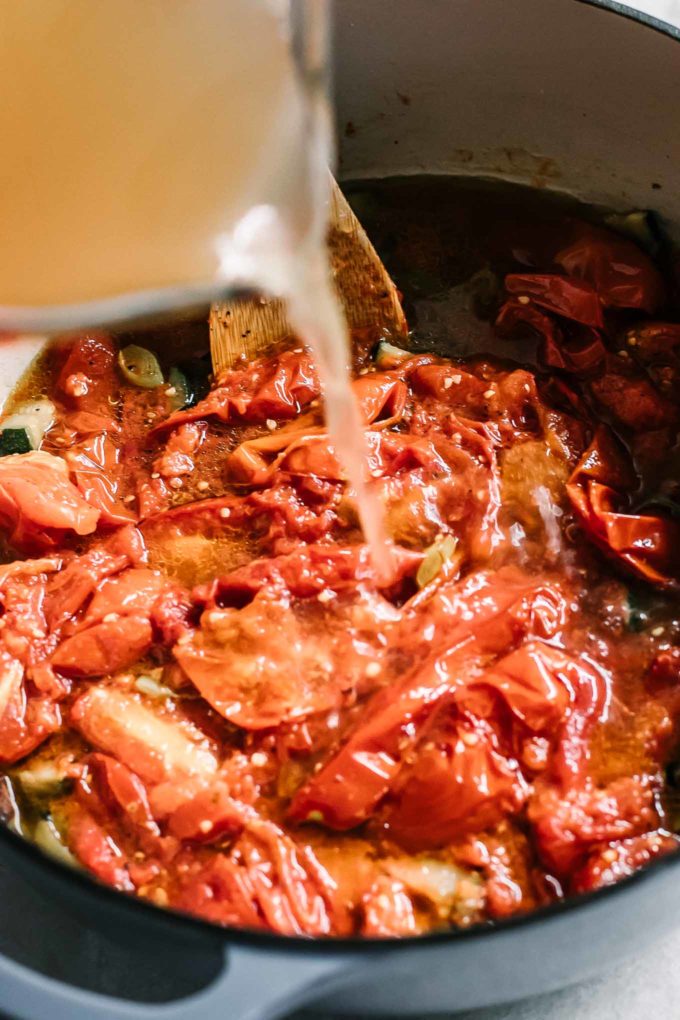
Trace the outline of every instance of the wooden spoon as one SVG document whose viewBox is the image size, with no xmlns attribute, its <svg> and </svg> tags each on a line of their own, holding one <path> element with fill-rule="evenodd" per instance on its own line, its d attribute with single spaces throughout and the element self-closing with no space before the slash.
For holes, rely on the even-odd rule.
<svg viewBox="0 0 680 1020">
<path fill-rule="evenodd" d="M 332 272 L 350 330 L 370 330 L 377 340 L 383 337 L 398 341 L 407 337 L 408 329 L 397 290 L 364 230 L 336 182 L 332 178 L 328 240 Z M 291 335 L 292 330 L 287 320 L 284 301 L 277 299 L 252 299 L 213 304 L 209 321 L 211 354 L 216 377 L 244 354 L 250 360 Z"/>
</svg>

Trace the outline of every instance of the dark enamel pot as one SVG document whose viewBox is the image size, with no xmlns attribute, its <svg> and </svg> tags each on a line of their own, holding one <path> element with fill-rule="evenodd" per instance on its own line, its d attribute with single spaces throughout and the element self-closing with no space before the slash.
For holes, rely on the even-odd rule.
<svg viewBox="0 0 680 1020">
<path fill-rule="evenodd" d="M 680 32 L 617 3 L 566 0 L 336 0 L 335 76 L 342 176 L 358 178 L 423 172 L 494 175 L 573 193 L 586 200 L 623 208 L 654 206 L 671 230 L 680 218 Z M 57 864 L 0 826 L 0 851 L 4 864 L 25 876 L 39 893 L 132 946 L 154 943 L 172 958 L 193 959 L 198 970 L 212 960 L 212 978 L 203 990 L 179 1001 L 150 1005 L 99 995 L 61 983 L 0 956 L 0 1009 L 25 1020 L 171 1020 L 269 1020 L 305 1003 L 339 1014 L 411 1016 L 484 1006 L 551 990 L 589 976 L 663 936 L 680 917 L 680 855 L 669 856 L 614 887 L 505 922 L 402 942 L 316 941 L 228 931 L 132 900 Z M 4 356 L 4 385 L 16 377 L 32 347 L 25 344 Z"/>
</svg>

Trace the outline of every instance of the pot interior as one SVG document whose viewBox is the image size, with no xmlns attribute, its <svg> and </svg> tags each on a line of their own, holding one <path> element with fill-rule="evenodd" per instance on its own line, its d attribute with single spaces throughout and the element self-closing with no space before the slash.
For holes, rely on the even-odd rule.
<svg viewBox="0 0 680 1020">
<path fill-rule="evenodd" d="M 349 178 L 385 176 L 429 172 L 496 176 L 578 195 L 586 201 L 621 209 L 653 206 L 668 223 L 680 223 L 680 136 L 676 130 L 680 119 L 680 49 L 677 39 L 605 8 L 568 0 L 525 0 L 511 5 L 501 0 L 430 0 L 424 5 L 408 0 L 343 0 L 335 3 L 335 89 L 342 176 Z"/>
</svg>

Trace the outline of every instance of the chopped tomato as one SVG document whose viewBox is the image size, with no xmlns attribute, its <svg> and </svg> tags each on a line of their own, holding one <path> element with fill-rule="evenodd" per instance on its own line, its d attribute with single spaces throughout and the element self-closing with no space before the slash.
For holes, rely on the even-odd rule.
<svg viewBox="0 0 680 1020">
<path fill-rule="evenodd" d="M 43 452 L 34 452 L 0 457 L 0 525 L 7 531 L 11 544 L 25 551 L 42 551 L 58 545 L 68 532 L 83 535 L 91 534 L 96 527 L 101 513 L 88 503 L 69 479 L 66 463 L 58 457 Z"/>
<path fill-rule="evenodd" d="M 399 371 L 394 371 L 361 376 L 352 383 L 353 393 L 359 407 L 362 419 L 366 425 L 371 425 L 374 430 L 387 428 L 397 423 L 401 418 L 404 412 L 408 395 L 408 388 Z"/>
<path fill-rule="evenodd" d="M 234 451 L 228 461 L 229 474 L 236 481 L 259 485 L 265 484 L 277 470 L 294 474 L 309 474 L 332 479 L 341 479 L 342 472 L 334 451 L 328 444 L 327 433 L 315 419 L 310 419 L 302 429 L 299 422 L 294 426 L 287 426 L 269 435 L 247 440 Z M 399 421 L 404 411 L 408 389 L 398 371 L 362 376 L 353 382 L 353 391 L 363 420 L 373 431 L 385 429 Z"/>
<path fill-rule="evenodd" d="M 74 482 L 84 497 L 100 513 L 100 523 L 114 526 L 129 523 L 136 519 L 130 507 L 121 501 L 121 428 L 114 416 L 113 403 L 120 384 L 116 369 L 117 349 L 112 340 L 101 334 L 84 334 L 75 338 L 57 383 L 57 394 L 66 409 L 54 434 L 63 452 Z"/>
<path fill-rule="evenodd" d="M 130 523 L 136 521 L 136 515 L 121 501 L 120 488 L 118 477 L 121 466 L 121 452 L 119 448 L 105 432 L 99 432 L 73 446 L 65 456 L 74 482 L 87 502 L 100 513 L 100 523 L 115 526 Z"/>
<path fill-rule="evenodd" d="M 168 831 L 179 839 L 202 843 L 210 843 L 241 834 L 249 816 L 247 810 L 230 796 L 226 787 L 216 783 L 208 790 L 200 791 L 175 809 L 168 819 Z"/>
<path fill-rule="evenodd" d="M 451 591 L 445 611 L 446 628 L 442 632 L 443 648 L 433 653 L 397 683 L 375 694 L 364 712 L 362 721 L 337 754 L 295 795 L 289 813 L 296 821 L 315 820 L 340 830 L 354 827 L 363 821 L 392 787 L 404 762 L 427 729 L 433 713 L 442 703 L 476 684 L 490 658 L 503 652 L 522 635 L 542 631 L 542 605 L 547 594 L 527 580 L 509 579 L 506 587 L 484 585 L 486 578 L 478 577 L 476 590 L 470 579 Z M 559 604 L 562 595 L 550 591 L 549 595 Z"/>
<path fill-rule="evenodd" d="M 308 847 L 298 846 L 273 823 L 260 821 L 250 824 L 229 855 L 218 855 L 208 860 L 207 864 L 186 880 L 178 905 L 184 909 L 223 923 L 257 928 L 265 926 L 281 934 L 328 935 L 331 925 L 329 913 L 334 891 L 334 882 Z"/>
<path fill-rule="evenodd" d="M 601 427 L 570 478 L 567 491 L 578 520 L 589 539 L 628 570 L 655 584 L 668 585 L 680 577 L 680 523 L 668 516 L 626 513 L 622 507 L 625 489 L 631 470 L 606 428 Z"/>
<path fill-rule="evenodd" d="M 238 366 L 225 373 L 208 396 L 190 409 L 178 412 L 156 427 L 152 434 L 160 436 L 184 423 L 216 418 L 223 421 L 237 420 L 259 422 L 268 419 L 292 419 L 321 392 L 310 354 L 287 351 L 274 358 L 261 358 L 242 366 Z"/>
<path fill-rule="evenodd" d="M 511 753 L 512 740 L 497 703 L 499 697 L 518 724 L 530 731 L 549 734 L 557 730 L 561 721 L 568 718 L 578 697 L 580 718 L 592 717 L 607 701 L 601 679 L 581 662 L 576 662 L 545 643 L 530 641 L 454 692 L 442 720 L 424 731 L 422 747 L 412 765 L 407 765 L 397 780 L 392 803 L 387 810 L 387 822 L 395 838 L 410 850 L 445 845 L 466 832 L 487 828 L 518 811 L 528 794 L 528 782 Z"/>
<path fill-rule="evenodd" d="M 508 293 L 530 299 L 539 306 L 570 320 L 601 330 L 604 325 L 600 295 L 589 283 L 575 278 L 548 274 L 510 274 L 505 279 L 505 285 Z"/>
<path fill-rule="evenodd" d="M 86 628 L 62 641 L 50 660 L 55 669 L 66 676 L 89 677 L 114 673 L 132 665 L 146 654 L 153 642 L 153 633 L 150 621 L 146 617 L 131 615 L 105 621 Z"/>
<path fill-rule="evenodd" d="M 117 389 L 116 367 L 117 347 L 110 337 L 100 333 L 86 333 L 70 339 L 68 353 L 56 383 L 56 389 L 61 398 L 75 408 L 92 412 L 100 410 L 105 402 Z"/>
<path fill-rule="evenodd" d="M 627 338 L 629 347 L 644 360 L 674 353 L 680 344 L 680 324 L 661 322 L 640 323 L 630 330 Z"/>
<path fill-rule="evenodd" d="M 562 341 L 561 332 L 557 323 L 548 315 L 529 300 L 523 301 L 513 297 L 506 300 L 499 310 L 495 323 L 497 333 L 507 339 L 522 339 L 527 328 L 535 335 L 544 340 L 549 357 L 559 356 L 559 349 Z M 564 367 L 564 364 L 557 364 L 553 367 Z"/>
<path fill-rule="evenodd" d="M 489 828 L 499 822 L 507 814 L 516 814 L 526 799 L 529 788 L 516 764 L 501 752 L 492 727 L 482 721 L 469 722 L 458 719 L 427 734 L 413 764 L 396 783 L 392 802 L 386 809 L 385 818 L 389 834 L 402 846 L 411 851 L 440 847 L 452 842 L 467 832 Z"/>
<path fill-rule="evenodd" d="M 557 876 L 568 878 L 576 869 L 584 864 L 592 851 L 600 844 L 629 838 L 657 828 L 659 820 L 655 803 L 653 786 L 637 777 L 624 777 L 603 788 L 598 788 L 590 780 L 565 792 L 549 786 L 539 789 L 529 805 L 529 819 L 533 826 L 538 849 L 546 864 Z"/>
<path fill-rule="evenodd" d="M 95 753 L 88 758 L 87 767 L 100 797 L 109 809 L 123 814 L 133 826 L 141 826 L 149 832 L 158 833 L 152 816 L 147 791 L 141 780 L 126 765 L 105 754 Z"/>
<path fill-rule="evenodd" d="M 204 698 L 227 720 L 249 729 L 262 729 L 335 708 L 367 686 L 367 669 L 381 671 L 384 638 L 399 615 L 387 601 L 375 592 L 355 592 L 356 577 L 370 569 L 363 550 L 311 546 L 308 550 L 275 560 L 257 561 L 214 584 L 212 595 L 218 608 L 208 608 L 202 617 L 200 631 L 189 640 L 181 639 L 174 649 L 174 657 Z M 356 621 L 360 619 L 360 634 L 356 634 Z M 317 600 L 326 593 L 327 603 Z"/>
<path fill-rule="evenodd" d="M 59 708 L 49 697 L 27 697 L 24 684 L 24 670 L 19 662 L 10 658 L 5 652 L 0 657 L 0 762 L 12 763 L 24 757 L 41 744 L 45 739 L 58 730 L 61 724 L 61 716 Z"/>
<path fill-rule="evenodd" d="M 680 844 L 678 837 L 663 830 L 656 830 L 642 835 L 607 843 L 603 848 L 594 850 L 588 858 L 586 862 L 572 878 L 571 885 L 573 892 L 587 892 L 613 884 L 621 879 L 630 875 L 653 860 L 677 850 Z"/>
<path fill-rule="evenodd" d="M 597 401 L 610 415 L 616 421 L 637 432 L 660 429 L 677 423 L 679 419 L 678 409 L 673 402 L 659 392 L 650 380 L 638 366 L 632 366 L 629 361 L 619 357 L 609 356 L 606 360 L 603 374 L 591 381 L 590 390 Z"/>
<path fill-rule="evenodd" d="M 328 589 L 337 592 L 354 591 L 358 584 L 384 588 L 396 587 L 416 571 L 422 560 L 422 555 L 396 547 L 391 558 L 392 576 L 380 582 L 374 579 L 368 546 L 343 547 L 337 544 L 311 544 L 302 546 L 287 554 L 253 561 L 216 580 L 208 586 L 200 586 L 194 594 L 201 603 L 236 607 L 246 604 L 259 592 L 265 590 L 279 592 L 286 588 L 296 598 L 316 596 Z"/>
<path fill-rule="evenodd" d="M 419 364 L 409 372 L 409 382 L 416 393 L 420 395 L 436 397 L 464 413 L 472 415 L 482 412 L 486 405 L 484 393 L 488 388 L 484 380 L 467 371 L 461 366 L 448 364 L 431 363 L 429 364 Z"/>
<path fill-rule="evenodd" d="M 512 339 L 523 339 L 524 327 L 529 329 L 542 340 L 540 352 L 543 363 L 548 366 L 576 374 L 590 373 L 601 364 L 606 354 L 606 348 L 600 335 L 597 330 L 587 325 L 582 327 L 581 334 L 567 338 L 556 322 L 538 308 L 531 302 L 523 303 L 516 298 L 510 298 L 500 309 L 495 325 L 497 332 L 502 336 Z"/>
<path fill-rule="evenodd" d="M 79 612 L 106 578 L 118 573 L 128 567 L 145 561 L 146 551 L 141 533 L 134 527 L 120 529 L 103 542 L 92 546 L 88 552 L 80 556 L 67 558 L 63 569 L 51 577 L 47 590 L 45 612 L 50 629 L 56 630 Z"/>
<path fill-rule="evenodd" d="M 664 299 L 664 286 L 662 277 L 648 256 L 632 242 L 624 238 L 591 226 L 581 226 L 576 239 L 568 246 L 560 250 L 554 257 L 555 263 L 560 266 L 571 276 L 591 283 L 605 307 L 630 308 L 639 308 L 651 313 L 655 312 Z"/>
<path fill-rule="evenodd" d="M 130 892 L 134 889 L 123 854 L 111 836 L 95 820 L 86 810 L 71 810 L 68 826 L 68 844 L 75 856 L 101 881 L 123 891 Z"/>
<path fill-rule="evenodd" d="M 167 585 L 167 581 L 159 572 L 141 568 L 126 570 L 114 577 L 104 580 L 94 596 L 88 608 L 83 622 L 88 625 L 100 622 L 109 614 L 126 615 L 134 614 L 149 615 L 154 605 Z"/>
<path fill-rule="evenodd" d="M 362 934 L 379 938 L 405 936 L 411 936 L 419 932 L 412 902 L 402 882 L 381 875 L 364 897 L 362 906 L 364 914 Z"/>
</svg>

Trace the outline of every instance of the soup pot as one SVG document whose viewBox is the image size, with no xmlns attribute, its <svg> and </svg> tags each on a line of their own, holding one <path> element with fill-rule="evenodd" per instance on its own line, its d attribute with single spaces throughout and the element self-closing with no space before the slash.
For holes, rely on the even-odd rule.
<svg viewBox="0 0 680 1020">
<path fill-rule="evenodd" d="M 428 172 L 500 176 L 564 191 L 623 210 L 653 206 L 671 230 L 680 220 L 680 32 L 618 3 L 563 0 L 375 0 L 337 0 L 335 78 L 342 177 L 353 178 Z M 70 987 L 0 956 L 0 1009 L 28 1020 L 145 1020 L 269 1020 L 305 1003 L 334 1013 L 416 1015 L 489 1005 L 554 989 L 589 976 L 659 938 L 675 925 L 680 911 L 680 855 L 672 855 L 612 887 L 506 921 L 401 941 L 311 940 L 221 929 L 129 898 L 59 865 L 0 825 L 0 852 L 6 864 L 27 876 L 34 887 L 103 930 L 140 945 L 161 944 L 170 962 L 178 952 L 201 968 L 208 959 L 216 961 L 206 988 L 181 1000 L 159 1005 L 139 1004 Z M 3 344 L 3 386 L 12 385 L 42 340 L 26 337 Z"/>
</svg>

